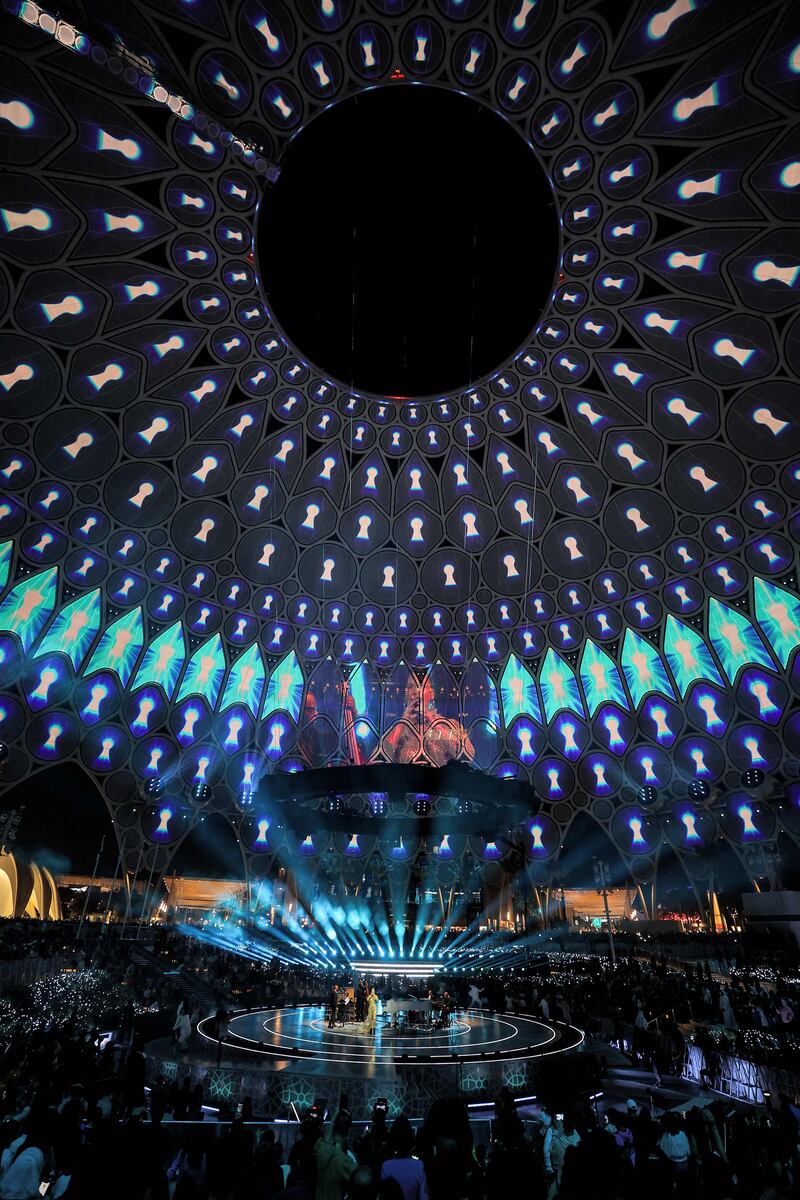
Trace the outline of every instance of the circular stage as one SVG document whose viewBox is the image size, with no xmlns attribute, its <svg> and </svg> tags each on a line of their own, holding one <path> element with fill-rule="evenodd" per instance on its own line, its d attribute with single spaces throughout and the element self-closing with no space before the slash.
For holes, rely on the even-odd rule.
<svg viewBox="0 0 800 1200">
<path fill-rule="evenodd" d="M 185 1075 L 203 1087 L 206 1103 L 232 1106 L 249 1096 L 257 1113 L 290 1118 L 312 1103 L 322 1101 L 334 1111 L 343 1092 L 356 1119 L 368 1120 L 378 1097 L 388 1098 L 390 1112 L 422 1118 L 435 1100 L 459 1095 L 469 1103 L 491 1102 L 504 1085 L 517 1097 L 535 1094 L 539 1073 L 558 1056 L 582 1049 L 584 1031 L 559 1022 L 546 1022 L 533 1015 L 470 1009 L 457 1010 L 448 1029 L 411 1029 L 397 1033 L 379 1013 L 378 1028 L 373 1038 L 352 1025 L 328 1030 L 325 1005 L 309 1004 L 234 1013 L 218 1064 L 212 1017 L 198 1023 L 199 1046 L 180 1055 L 166 1038 L 152 1043 L 146 1049 L 149 1079 L 181 1080 Z"/>
<path fill-rule="evenodd" d="M 370 1035 L 358 1024 L 328 1028 L 325 1006 L 299 1006 L 245 1012 L 232 1018 L 224 1045 L 226 1053 L 231 1050 L 268 1059 L 304 1060 L 348 1068 L 406 1067 L 422 1063 L 449 1065 L 484 1061 L 488 1058 L 509 1060 L 534 1058 L 575 1048 L 584 1039 L 581 1031 L 565 1024 L 544 1022 L 531 1016 L 471 1009 L 456 1011 L 448 1028 L 423 1028 L 412 1026 L 400 1031 L 379 1012 L 375 1035 Z M 211 1017 L 198 1024 L 199 1035 L 216 1046 Z"/>
</svg>

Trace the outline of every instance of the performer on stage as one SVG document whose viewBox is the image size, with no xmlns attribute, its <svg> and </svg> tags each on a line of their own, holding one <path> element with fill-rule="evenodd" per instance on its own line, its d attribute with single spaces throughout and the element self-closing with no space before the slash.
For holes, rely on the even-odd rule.
<svg viewBox="0 0 800 1200">
<path fill-rule="evenodd" d="M 362 978 L 358 983 L 356 995 L 356 1022 L 361 1023 L 365 1022 L 367 1011 L 367 992 L 366 981 Z"/>
<path fill-rule="evenodd" d="M 376 1029 L 378 996 L 373 986 L 369 992 L 367 999 L 368 1007 L 366 1025 L 365 1032 L 374 1036 Z"/>
<path fill-rule="evenodd" d="M 338 984 L 334 983 L 329 998 L 329 1013 L 328 1028 L 333 1029 L 336 1023 L 339 1000 L 339 989 Z"/>
</svg>

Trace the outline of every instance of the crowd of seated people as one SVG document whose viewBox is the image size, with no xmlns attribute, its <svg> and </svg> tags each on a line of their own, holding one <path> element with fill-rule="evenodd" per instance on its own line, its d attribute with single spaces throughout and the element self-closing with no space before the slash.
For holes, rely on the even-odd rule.
<svg viewBox="0 0 800 1200">
<path fill-rule="evenodd" d="M 778 1058 L 782 1065 L 800 1069 L 800 965 L 776 951 L 775 962 L 784 958 L 784 974 L 765 982 L 756 962 L 732 976 L 714 975 L 707 961 L 673 967 L 663 954 L 649 954 L 643 944 L 635 955 L 621 953 L 617 970 L 610 970 L 607 957 L 571 951 L 545 955 L 530 964 L 436 976 L 433 989 L 434 1001 L 448 991 L 455 1009 L 469 1007 L 510 1008 L 576 1024 L 602 1041 L 620 1041 L 622 1028 L 634 1029 L 636 1044 L 644 1053 L 657 1032 L 662 1057 L 670 1039 L 679 1058 L 684 1050 L 680 1026 L 713 1027 L 723 1035 L 722 1047 L 760 1062 Z M 199 1005 L 211 1013 L 223 1002 L 230 1008 L 309 1001 L 328 1003 L 334 981 L 344 988 L 354 982 L 346 967 L 341 972 L 285 963 L 269 955 L 259 962 L 167 926 L 132 928 L 124 938 L 117 929 L 86 925 L 77 939 L 74 923 L 0 922 L 0 982 L 3 961 L 33 960 L 46 970 L 95 968 L 126 987 L 144 1007 L 173 1014 L 190 985 L 196 984 L 188 1007 L 196 1019 Z M 382 999 L 419 986 L 396 979 L 370 978 Z M 732 953 L 728 938 L 710 950 L 720 958 Z M 141 1033 L 152 1037 L 153 1021 L 138 1025 Z M 740 964 L 748 961 L 739 943 L 734 952 Z M 128 1013 L 127 1033 L 134 1017 Z"/>
<path fill-rule="evenodd" d="M 144 1039 L 153 1035 L 192 1038 L 198 1015 L 213 1012 L 219 1004 L 326 999 L 336 973 L 290 967 L 277 961 L 255 962 L 165 928 L 123 940 L 113 930 L 85 929 L 79 939 L 71 926 L 10 922 L 0 925 L 0 959 L 37 958 L 75 972 L 100 968 L 140 1003 L 112 1016 L 113 1038 L 100 1039 L 94 1014 L 53 1012 L 47 1025 L 0 1036 L 0 1200 L 33 1200 L 45 1180 L 50 1197 L 153 1200 L 338 1200 L 377 1197 L 388 1200 L 487 1200 L 523 1183 L 532 1200 L 591 1195 L 623 1200 L 648 1190 L 654 1199 L 680 1194 L 705 1200 L 789 1196 L 797 1183 L 798 1110 L 785 1098 L 754 1109 L 717 1100 L 709 1107 L 654 1118 L 649 1107 L 624 1103 L 600 1116 L 576 1097 L 526 1112 L 524 1124 L 508 1095 L 498 1100 L 491 1138 L 474 1145 L 463 1102 L 438 1103 L 416 1132 L 404 1118 L 393 1122 L 377 1111 L 368 1128 L 351 1129 L 346 1105 L 325 1128 L 312 1113 L 289 1148 L 270 1125 L 248 1125 L 249 1108 L 209 1136 L 216 1117 L 185 1071 L 172 1081 L 146 1079 Z M 434 991 L 449 988 L 458 1007 L 511 1008 L 577 1024 L 594 1032 L 599 1042 L 620 1041 L 622 1030 L 634 1030 L 637 1057 L 654 1056 L 659 1074 L 680 1074 L 684 1031 L 693 1026 L 696 1039 L 720 1029 L 734 1041 L 752 1029 L 785 1034 L 786 1066 L 800 1017 L 799 972 L 788 962 L 785 977 L 766 983 L 756 973 L 716 979 L 703 963 L 675 971 L 661 955 L 622 958 L 615 970 L 603 958 L 565 951 L 525 966 L 434 980 Z M 187 975 L 203 984 L 209 997 L 205 1006 L 180 992 Z M 259 1122 L 288 1114 L 258 1113 Z"/>
<path fill-rule="evenodd" d="M 528 970 L 481 972 L 467 986 L 466 1004 L 497 1009 L 509 1008 L 575 1024 L 605 1043 L 632 1039 L 639 1057 L 661 1058 L 666 1071 L 672 1058 L 683 1059 L 686 1028 L 692 1027 L 694 1039 L 711 1054 L 721 1049 L 758 1062 L 775 1062 L 800 1071 L 800 972 L 797 968 L 768 986 L 756 976 L 723 979 L 712 976 L 707 963 L 687 964 L 675 970 L 661 956 L 622 957 L 613 971 L 606 960 L 590 956 L 554 955 L 544 964 Z M 722 1035 L 713 1041 L 708 1032 L 713 1029 Z M 449 983 L 460 989 L 463 1000 L 464 984 Z"/>
<path fill-rule="evenodd" d="M 490 1137 L 476 1141 L 465 1103 L 459 1099 L 435 1101 L 416 1129 L 402 1113 L 391 1120 L 379 1106 L 368 1124 L 352 1125 L 346 1097 L 328 1122 L 312 1108 L 288 1140 L 275 1137 L 275 1125 L 252 1123 L 247 1101 L 240 1116 L 221 1127 L 203 1120 L 202 1096 L 186 1084 L 154 1088 L 145 1107 L 138 1045 L 115 1061 L 113 1050 L 92 1054 L 85 1039 L 50 1034 L 31 1047 L 15 1073 L 6 1064 L 0 1110 L 0 1199 L 37 1200 L 43 1181 L 57 1200 L 265 1200 L 486 1200 L 523 1191 L 530 1200 L 633 1200 L 645 1194 L 649 1200 L 789 1200 L 798 1184 L 798 1110 L 784 1098 L 759 1109 L 736 1108 L 722 1101 L 682 1113 L 668 1111 L 657 1117 L 633 1100 L 599 1114 L 590 1103 L 577 1100 L 557 1112 L 543 1100 L 520 1111 L 506 1091 L 497 1096 Z"/>
<path fill-rule="evenodd" d="M 327 972 L 295 963 L 288 966 L 275 956 L 267 955 L 258 961 L 227 948 L 187 934 L 180 929 L 165 924 L 123 928 L 86 923 L 78 936 L 75 922 L 0 921 L 0 980 L 3 963 L 34 962 L 46 967 L 82 968 L 91 966 L 133 986 L 138 995 L 175 1004 L 188 977 L 200 983 L 210 998 L 225 999 L 239 1004 L 288 1002 L 321 996 L 329 982 Z"/>
</svg>

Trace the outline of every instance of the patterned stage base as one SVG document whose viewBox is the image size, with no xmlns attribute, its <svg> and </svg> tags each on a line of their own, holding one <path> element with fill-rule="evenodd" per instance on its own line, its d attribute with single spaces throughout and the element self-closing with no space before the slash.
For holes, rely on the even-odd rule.
<svg viewBox="0 0 800 1200">
<path fill-rule="evenodd" d="M 573 1026 L 539 1020 L 530 1015 L 467 1010 L 457 1012 L 449 1029 L 396 1033 L 382 1021 L 374 1038 L 351 1026 L 328 1030 L 323 1006 L 297 1006 L 239 1013 L 231 1021 L 220 1067 L 216 1066 L 216 1045 L 211 1036 L 210 1021 L 200 1022 L 201 1048 L 178 1056 L 165 1040 L 147 1047 L 148 1071 L 152 1080 L 160 1073 L 168 1080 L 189 1074 L 193 1083 L 202 1083 L 207 1103 L 233 1105 L 249 1095 L 256 1111 L 272 1117 L 292 1116 L 291 1104 L 299 1110 L 321 1099 L 334 1109 L 345 1092 L 355 1119 L 368 1119 L 377 1098 L 388 1097 L 391 1113 L 404 1112 L 411 1117 L 424 1117 L 433 1100 L 461 1094 L 468 1103 L 493 1099 L 503 1085 L 519 1096 L 535 1093 L 537 1062 L 580 1049 L 584 1033 Z"/>
</svg>

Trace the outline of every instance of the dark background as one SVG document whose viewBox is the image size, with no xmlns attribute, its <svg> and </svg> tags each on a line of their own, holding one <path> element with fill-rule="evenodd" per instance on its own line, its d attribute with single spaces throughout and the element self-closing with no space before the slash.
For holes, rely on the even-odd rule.
<svg viewBox="0 0 800 1200">
<path fill-rule="evenodd" d="M 259 218 L 257 253 L 262 282 L 275 316 L 297 347 L 323 372 L 350 386 L 393 396 L 425 396 L 466 385 L 501 365 L 530 335 L 553 286 L 558 256 L 558 226 L 549 183 L 532 150 L 504 119 L 469 98 L 441 89 L 398 83 L 344 101 L 315 118 L 286 150 L 278 183 L 265 191 Z"/>
</svg>

